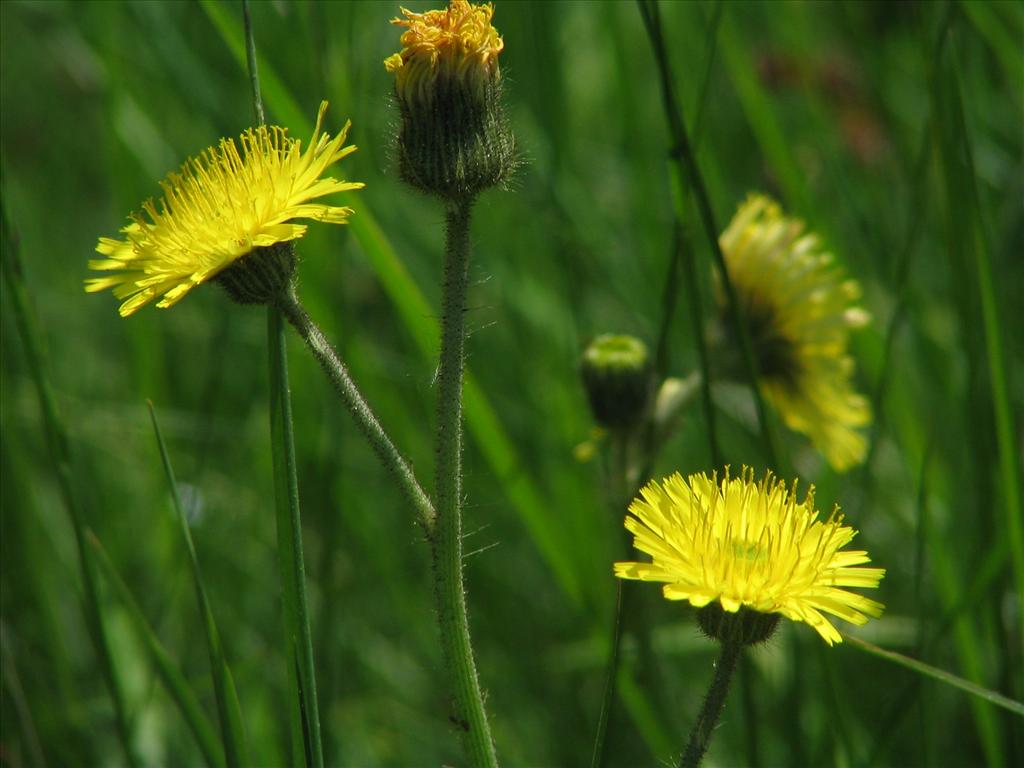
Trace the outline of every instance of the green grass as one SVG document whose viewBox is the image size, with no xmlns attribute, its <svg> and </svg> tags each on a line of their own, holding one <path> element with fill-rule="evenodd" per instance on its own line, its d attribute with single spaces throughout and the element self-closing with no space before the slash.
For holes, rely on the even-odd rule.
<svg viewBox="0 0 1024 768">
<path fill-rule="evenodd" d="M 224 761 L 223 732 L 232 733 L 262 765 L 287 765 L 290 752 L 270 444 L 265 312 L 231 305 L 217 287 L 200 288 L 169 313 L 148 308 L 123 321 L 110 295 L 86 295 L 81 287 L 97 236 L 109 236 L 185 157 L 253 123 L 239 3 L 0 3 L 0 103 L 5 266 L 1 323 L 0 469 L 3 671 L 0 746 L 12 765 L 125 764 L 115 709 L 85 607 L 94 601 L 107 638 L 132 750 L 143 766 Z M 874 323 L 854 338 L 860 390 L 877 398 L 870 462 L 841 476 L 829 470 L 803 439 L 774 425 L 788 465 L 818 488 L 819 504 L 840 503 L 876 563 L 889 569 L 880 591 L 886 616 L 850 634 L 957 677 L 939 680 L 848 644 L 829 651 L 807 627 L 790 625 L 750 659 L 711 746 L 707 765 L 1012 765 L 1024 760 L 1021 715 L 966 691 L 976 685 L 1019 703 L 1024 697 L 1020 451 L 1024 421 L 1024 328 L 1018 308 L 1024 253 L 1024 10 L 1015 3 L 722 3 L 662 3 L 669 61 L 717 225 L 724 226 L 749 190 L 768 191 L 822 235 L 847 271 L 862 283 Z M 506 765 L 588 765 L 600 706 L 622 520 L 608 513 L 601 458 L 579 464 L 572 452 L 592 427 L 576 369 L 580 348 L 598 332 L 629 332 L 656 344 L 676 218 L 667 129 L 653 53 L 634 3 L 497 1 L 507 108 L 526 162 L 509 190 L 487 192 L 474 213 L 467 344 L 465 568 L 474 646 L 499 754 Z M 443 210 L 399 184 L 392 135 L 397 117 L 382 60 L 397 47 L 396 3 L 254 3 L 253 18 L 267 118 L 306 138 L 322 98 L 333 130 L 350 117 L 357 151 L 339 168 L 368 187 L 344 201 L 357 209 L 349 227 L 314 226 L 300 244 L 299 293 L 423 482 L 431 478 Z M 428 551 L 408 509 L 294 333 L 287 350 L 325 765 L 462 765 L 457 734 L 450 722 L 433 605 Z M 680 751 L 710 677 L 715 650 L 680 606 L 652 598 L 647 610 L 662 691 L 623 675 L 606 745 L 609 765 L 664 764 Z M 718 448 L 732 465 L 768 463 L 748 391 L 715 395 Z M 705 415 L 696 401 L 654 472 L 710 470 Z M 686 289 L 667 333 L 668 371 L 683 376 L 700 366 Z M 705 318 L 713 312 L 708 240 L 688 194 L 681 210 Z M 195 551 L 185 544 L 145 401 L 153 400 Z M 79 565 L 89 528 L 107 552 L 90 587 Z M 25 312 L 6 269 L 9 232 L 19 235 Z M 54 413 L 66 432 L 66 448 L 51 448 Z M 25 316 L 37 330 L 38 354 L 21 327 Z M 240 725 L 233 716 L 227 681 L 236 688 Z M 41 410 L 39 376 L 53 397 Z"/>
</svg>

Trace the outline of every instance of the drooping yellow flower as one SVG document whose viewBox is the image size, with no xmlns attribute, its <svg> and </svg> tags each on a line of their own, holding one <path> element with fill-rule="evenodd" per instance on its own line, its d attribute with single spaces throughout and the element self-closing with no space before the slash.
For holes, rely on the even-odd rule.
<svg viewBox="0 0 1024 768">
<path fill-rule="evenodd" d="M 343 225 L 352 212 L 351 208 L 311 202 L 328 194 L 361 188 L 365 185 L 321 176 L 327 168 L 357 149 L 344 144 L 350 122 L 334 138 L 320 132 L 327 102 L 320 104 L 314 134 L 304 152 L 301 140 L 290 137 L 285 128 L 276 126 L 251 128 L 241 135 L 241 153 L 232 139 L 221 139 L 220 144 L 187 161 L 178 173 L 171 172 L 161 184 L 164 194 L 158 202 L 146 201 L 141 212 L 133 213 L 121 239 L 101 238 L 96 250 L 107 258 L 89 261 L 90 269 L 118 272 L 114 275 L 86 280 L 86 291 L 93 292 L 111 288 L 118 299 L 125 299 L 118 312 L 126 317 L 157 297 L 159 308 L 170 308 L 196 286 L 207 281 L 257 249 L 302 238 L 307 227 L 294 221 L 299 218 Z"/>
<path fill-rule="evenodd" d="M 392 23 L 407 28 L 400 39 L 402 50 L 385 59 L 386 70 L 396 75 L 396 90 L 402 98 L 428 102 L 433 98 L 435 82 L 440 78 L 458 79 L 482 99 L 486 83 L 499 77 L 498 56 L 503 48 L 503 40 L 491 23 L 494 11 L 493 4 L 474 5 L 466 0 L 451 0 L 448 9 L 417 13 L 401 8 L 404 18 L 395 18 Z"/>
<path fill-rule="evenodd" d="M 618 578 L 664 582 L 663 594 L 669 600 L 684 600 L 699 608 L 717 602 L 725 612 L 735 614 L 743 609 L 767 615 L 775 614 L 811 625 L 830 645 L 843 639 L 824 613 L 861 625 L 882 613 L 883 605 L 841 587 L 875 588 L 884 575 L 885 569 L 857 567 L 871 561 L 865 551 L 840 551 L 857 533 L 843 524 L 837 507 L 825 522 L 819 519 L 812 486 L 801 503 L 796 500 L 796 483 L 789 489 L 769 472 L 755 484 L 752 471 L 745 468 L 740 477 L 729 477 L 728 467 L 723 478 L 698 473 L 684 480 L 678 472 L 659 483 L 652 480 L 630 506 L 624 525 L 634 536 L 634 547 L 654 558 L 651 563 L 623 562 L 613 564 Z"/>
<path fill-rule="evenodd" d="M 855 429 L 871 422 L 869 401 L 852 389 L 851 379 L 854 363 L 847 350 L 850 330 L 867 324 L 870 315 L 854 304 L 861 297 L 858 282 L 845 279 L 829 253 L 823 251 L 816 235 L 804 231 L 804 222 L 784 216 L 777 204 L 763 195 L 752 195 L 744 202 L 719 240 L 733 286 L 743 307 L 764 394 L 789 428 L 807 435 L 832 466 L 841 471 L 863 461 L 866 451 L 866 438 Z"/>
</svg>

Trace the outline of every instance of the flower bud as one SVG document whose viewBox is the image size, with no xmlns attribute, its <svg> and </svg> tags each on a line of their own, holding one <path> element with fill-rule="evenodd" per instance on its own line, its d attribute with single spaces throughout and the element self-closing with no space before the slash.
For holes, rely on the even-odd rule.
<svg viewBox="0 0 1024 768">
<path fill-rule="evenodd" d="M 448 9 L 416 13 L 402 9 L 405 18 L 391 22 L 407 28 L 401 37 L 402 51 L 385 59 L 385 68 L 395 75 L 395 91 L 402 118 L 398 138 L 399 169 L 402 179 L 414 187 L 450 202 L 462 202 L 509 178 L 515 167 L 515 143 L 505 119 L 501 103 L 501 80 L 497 57 L 504 43 L 490 22 L 494 11 L 491 4 L 476 6 L 465 0 L 451 0 Z"/>
<path fill-rule="evenodd" d="M 622 429 L 636 425 L 646 412 L 651 397 L 653 369 L 646 345 L 640 340 L 632 336 L 605 334 L 594 339 L 584 351 L 581 361 L 581 374 L 595 420 L 599 425 L 610 428 Z"/>
</svg>

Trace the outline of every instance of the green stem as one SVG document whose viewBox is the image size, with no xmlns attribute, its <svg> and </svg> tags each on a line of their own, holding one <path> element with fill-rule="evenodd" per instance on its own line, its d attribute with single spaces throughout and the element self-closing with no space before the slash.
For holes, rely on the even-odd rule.
<svg viewBox="0 0 1024 768">
<path fill-rule="evenodd" d="M 611 641 L 605 672 L 605 683 L 604 688 L 592 755 L 591 768 L 598 768 L 605 764 L 605 745 L 610 714 L 615 697 L 619 657 L 621 647 L 622 623 L 623 580 L 616 578 L 616 602 L 614 607 L 610 637 Z"/>
<path fill-rule="evenodd" d="M 253 29 L 251 19 L 249 0 L 243 0 L 242 5 L 246 46 L 246 57 L 255 117 L 259 125 L 265 125 L 266 119 L 261 94 Z"/>
<path fill-rule="evenodd" d="M 290 729 L 292 736 L 292 764 L 323 768 L 323 758 L 311 634 L 306 596 L 301 524 L 284 327 L 279 306 L 268 305 L 267 313 L 270 395 L 269 411 L 274 478 L 278 555 L 284 612 L 286 654 L 290 695 Z M 259 125 L 266 123 L 261 95 L 253 30 L 248 0 L 242 2 L 247 60 L 255 116 Z"/>
<path fill-rule="evenodd" d="M 685 251 L 683 259 L 687 278 L 688 303 L 691 310 L 691 321 L 700 364 L 701 376 L 701 401 L 706 424 L 710 458 L 713 466 L 717 468 L 724 465 L 717 432 L 717 425 L 711 390 L 711 367 L 707 344 L 702 328 L 703 316 L 699 280 L 694 253 L 680 231 L 681 247 Z M 682 226 L 677 217 L 677 228 Z M 678 179 L 677 171 L 674 175 Z"/>
<path fill-rule="evenodd" d="M 381 461 L 398 483 L 408 502 L 414 510 L 419 523 L 429 539 L 433 534 L 436 515 L 432 503 L 418 482 L 412 469 L 399 452 L 359 390 L 345 365 L 317 325 L 313 322 L 296 296 L 294 288 L 290 288 L 279 300 L 278 305 L 285 317 L 303 339 L 331 381 L 362 432 Z"/>
<path fill-rule="evenodd" d="M 454 696 L 454 722 L 462 733 L 464 748 L 472 766 L 497 767 L 497 759 L 487 720 L 475 665 L 469 630 L 462 566 L 461 502 L 462 498 L 462 393 L 464 358 L 464 320 L 469 258 L 469 229 L 472 200 L 450 204 L 446 217 L 446 249 L 443 280 L 440 360 L 438 372 L 438 416 L 436 446 L 436 485 L 437 523 L 432 548 L 436 598 L 443 654 Z"/>
<path fill-rule="evenodd" d="M 2 265 L 13 306 L 13 312 L 39 402 L 49 451 L 61 496 L 72 526 L 84 590 L 84 611 L 86 623 L 96 651 L 101 671 L 113 705 L 117 732 L 129 766 L 138 766 L 138 760 L 133 748 L 126 707 L 100 606 L 90 550 L 86 546 L 83 517 L 72 483 L 70 441 L 64 424 L 60 417 L 45 369 L 39 336 L 26 294 L 17 238 L 7 219 L 6 208 L 0 204 L 0 229 L 2 233 Z"/>
<path fill-rule="evenodd" d="M 624 620 L 624 586 L 621 579 L 616 579 L 616 598 L 612 619 L 609 652 L 605 668 L 605 683 L 592 754 L 591 767 L 598 768 L 606 763 L 605 744 L 610 716 L 615 697 Z M 612 433 L 609 492 L 613 519 L 618 519 L 622 512 L 622 504 L 630 502 L 626 496 L 629 492 L 628 463 L 629 432 L 620 430 Z M 625 551 L 628 557 L 630 544 L 627 532 Z"/>
<path fill-rule="evenodd" d="M 680 761 L 680 768 L 697 768 L 709 745 L 711 737 L 721 715 L 728 692 L 733 673 L 741 656 L 743 645 L 727 641 L 722 643 L 721 653 L 715 668 L 715 674 L 699 715 L 691 732 L 686 749 Z"/>
<path fill-rule="evenodd" d="M 300 764 L 322 768 L 323 761 L 312 645 L 305 587 L 304 562 L 291 406 L 282 315 L 277 306 L 267 306 L 270 384 L 270 416 L 280 574 L 283 596 L 287 655 L 292 702 L 293 736 L 301 733 L 301 743 L 293 743 L 293 760 Z"/>
</svg>

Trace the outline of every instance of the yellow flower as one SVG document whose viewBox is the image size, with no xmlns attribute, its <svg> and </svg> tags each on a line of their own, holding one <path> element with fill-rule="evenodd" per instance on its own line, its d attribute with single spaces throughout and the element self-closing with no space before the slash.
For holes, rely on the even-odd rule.
<svg viewBox="0 0 1024 768">
<path fill-rule="evenodd" d="M 850 379 L 855 364 L 847 352 L 849 331 L 867 324 L 870 315 L 854 305 L 861 292 L 855 280 L 844 280 L 840 269 L 834 266 L 832 255 L 823 251 L 815 234 L 804 233 L 804 222 L 784 216 L 777 204 L 765 196 L 752 195 L 743 203 L 720 239 L 729 275 L 742 306 L 760 373 L 762 391 L 789 428 L 807 435 L 829 462 L 840 472 L 864 460 L 867 440 L 855 429 L 871 422 L 869 401 L 853 390 Z"/>
<path fill-rule="evenodd" d="M 448 9 L 417 13 L 401 8 L 404 19 L 396 18 L 391 23 L 407 28 L 401 38 L 402 51 L 387 58 L 384 63 L 387 71 L 396 75 L 396 89 L 402 98 L 429 102 L 432 98 L 434 84 L 438 77 L 452 77 L 460 80 L 483 100 L 486 83 L 499 77 L 498 56 L 503 48 L 503 40 L 491 23 L 494 7 L 490 4 L 476 6 L 465 0 L 451 0 Z"/>
<path fill-rule="evenodd" d="M 126 317 L 160 295 L 159 308 L 174 306 L 192 288 L 207 281 L 255 250 L 301 238 L 307 226 L 293 221 L 303 219 L 343 224 L 352 212 L 350 208 L 310 202 L 332 193 L 361 188 L 365 185 L 321 176 L 327 168 L 357 149 L 344 144 L 350 122 L 334 138 L 320 132 L 327 102 L 320 105 L 313 137 L 304 153 L 301 141 L 288 136 L 286 129 L 278 126 L 251 128 L 241 135 L 242 154 L 231 139 L 222 139 L 218 147 L 206 149 L 199 157 L 187 160 L 178 173 L 171 172 L 161 184 L 164 193 L 157 204 L 150 199 L 122 230 L 124 239 L 100 238 L 96 251 L 107 258 L 89 261 L 90 269 L 118 272 L 114 275 L 86 280 L 86 291 L 93 292 L 111 288 L 117 298 L 125 300 L 118 311 Z"/>
<path fill-rule="evenodd" d="M 740 478 L 730 478 L 727 468 L 723 479 L 698 473 L 684 480 L 679 472 L 659 483 L 652 480 L 630 506 L 624 525 L 634 536 L 634 547 L 654 558 L 651 563 L 615 562 L 614 571 L 619 578 L 664 582 L 663 594 L 669 600 L 684 600 L 699 608 L 717 602 L 725 612 L 735 614 L 743 608 L 765 615 L 775 614 L 811 625 L 830 645 L 843 639 L 824 612 L 858 625 L 881 615 L 883 605 L 840 587 L 877 588 L 885 569 L 856 567 L 871 561 L 865 551 L 840 551 L 857 533 L 843 524 L 837 507 L 825 522 L 818 519 L 812 486 L 801 503 L 796 501 L 796 482 L 790 490 L 769 472 L 755 485 L 752 470 L 744 469 Z"/>
</svg>

